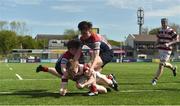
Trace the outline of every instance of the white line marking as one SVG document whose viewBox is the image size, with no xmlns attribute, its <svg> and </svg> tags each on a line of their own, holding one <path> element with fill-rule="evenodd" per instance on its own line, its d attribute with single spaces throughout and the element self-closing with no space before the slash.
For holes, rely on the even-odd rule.
<svg viewBox="0 0 180 106">
<path fill-rule="evenodd" d="M 23 79 L 24 81 L 28 81 L 28 80 L 32 81 L 41 80 L 61 80 L 59 79 Z M 1 79 L 0 81 L 14 81 L 18 79 L 16 79 Z"/>
<path fill-rule="evenodd" d="M 14 92 L 0 92 L 0 94 L 12 94 Z"/>
<path fill-rule="evenodd" d="M 122 90 L 119 92 L 149 92 L 160 91 L 164 91 L 162 90 Z"/>
<path fill-rule="evenodd" d="M 14 69 L 10 67 L 9 70 L 13 71 L 12 70 Z"/>
<path fill-rule="evenodd" d="M 18 78 L 19 80 L 23 80 L 21 76 L 17 74 L 15 74 Z"/>
</svg>

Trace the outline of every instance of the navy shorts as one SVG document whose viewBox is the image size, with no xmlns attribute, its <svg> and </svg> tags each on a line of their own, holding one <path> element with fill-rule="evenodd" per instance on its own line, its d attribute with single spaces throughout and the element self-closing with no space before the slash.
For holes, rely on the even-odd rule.
<svg viewBox="0 0 180 106">
<path fill-rule="evenodd" d="M 55 66 L 56 71 L 61 75 L 63 75 L 62 71 L 61 70 L 61 65 L 58 61 Z"/>
<path fill-rule="evenodd" d="M 100 56 L 103 62 L 103 65 L 101 66 L 102 68 L 108 63 L 112 61 L 113 57 L 113 50 L 111 50 L 104 52 L 100 53 Z"/>
</svg>

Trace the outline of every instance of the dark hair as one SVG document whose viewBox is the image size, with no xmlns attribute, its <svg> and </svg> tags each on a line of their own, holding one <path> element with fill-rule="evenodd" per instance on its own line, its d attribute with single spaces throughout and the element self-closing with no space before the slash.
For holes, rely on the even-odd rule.
<svg viewBox="0 0 180 106">
<path fill-rule="evenodd" d="M 169 20 L 167 18 L 163 18 L 162 17 L 161 22 L 167 22 Z"/>
<path fill-rule="evenodd" d="M 73 48 L 77 49 L 81 47 L 81 43 L 80 40 L 70 40 L 69 42 L 68 40 L 67 46 L 68 50 L 72 48 Z"/>
<path fill-rule="evenodd" d="M 92 28 L 92 23 L 87 21 L 81 21 L 78 25 L 78 29 L 81 30 L 83 30 L 87 25 L 88 28 Z"/>
</svg>

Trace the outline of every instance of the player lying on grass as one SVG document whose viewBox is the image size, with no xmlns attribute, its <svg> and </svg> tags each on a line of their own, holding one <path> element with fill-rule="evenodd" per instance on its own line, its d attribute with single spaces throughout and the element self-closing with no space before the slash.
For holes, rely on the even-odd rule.
<svg viewBox="0 0 180 106">
<path fill-rule="evenodd" d="M 67 44 L 67 46 L 68 50 L 63 54 L 61 56 L 56 63 L 55 68 L 53 67 L 48 67 L 40 65 L 37 67 L 36 72 L 40 72 L 41 71 L 50 73 L 60 78 L 61 78 L 61 88 L 66 88 L 68 80 L 68 76 L 67 69 L 66 70 L 67 66 L 66 65 L 69 60 L 74 58 L 74 53 L 75 55 L 77 51 L 81 44 L 79 41 L 75 40 L 70 40 Z M 63 92 L 65 91 L 60 90 L 60 94 L 62 95 L 64 94 Z"/>
<path fill-rule="evenodd" d="M 78 88 L 82 88 L 86 87 L 89 88 L 90 92 L 89 91 L 88 95 L 91 96 L 98 94 L 98 92 L 101 93 L 106 93 L 107 91 L 107 90 L 104 86 L 98 85 L 96 83 L 106 85 L 106 87 L 110 87 L 117 91 L 119 89 L 115 88 L 118 87 L 113 85 L 117 83 L 113 75 L 111 74 L 107 76 L 99 73 L 99 72 L 92 71 L 94 72 L 92 73 L 90 73 L 88 64 L 78 64 L 78 62 L 74 63 L 73 59 L 70 59 L 68 63 L 67 61 L 66 67 L 67 73 L 67 82 L 69 78 L 70 79 L 76 82 L 77 89 Z M 56 69 L 55 68 L 42 66 L 41 65 L 37 68 L 36 72 L 45 71 L 43 72 L 48 72 L 52 73 L 52 71 L 56 71 Z M 60 91 L 60 95 L 65 96 L 67 92 L 67 86 L 63 86 L 61 85 Z M 97 74 L 101 74 L 97 76 L 103 75 L 102 76 L 106 77 L 106 82 L 100 78 L 98 78 L 96 79 Z M 52 74 L 60 78 L 63 76 L 57 72 L 56 72 Z M 74 71 L 75 66 L 76 68 Z M 74 65 L 77 64 L 79 65 Z"/>
<path fill-rule="evenodd" d="M 89 89 L 91 91 L 88 94 L 89 96 L 93 96 L 99 93 L 107 93 L 107 89 L 103 86 L 99 85 L 96 84 L 96 75 L 95 70 L 93 73 L 89 73 L 89 68 L 84 65 L 80 64 L 72 59 L 67 63 L 67 67 L 69 78 L 76 82 L 76 87 L 80 89 L 82 88 L 86 88 L 85 87 Z"/>
<path fill-rule="evenodd" d="M 77 86 L 78 88 L 82 88 L 86 87 L 90 89 L 91 92 L 87 95 L 95 95 L 99 92 L 100 93 L 106 93 L 107 91 L 105 87 L 103 86 L 100 86 L 103 85 L 107 86 L 106 87 L 110 87 L 117 91 L 118 91 L 118 90 L 117 86 L 115 86 L 117 83 L 114 76 L 112 75 L 114 74 L 111 74 L 107 76 L 102 74 L 97 71 L 90 71 L 90 66 L 91 66 L 90 62 L 89 64 L 80 64 L 76 61 L 74 60 L 70 60 L 67 65 L 68 67 L 67 71 L 68 69 L 69 74 L 72 78 L 73 79 L 77 81 Z M 105 80 L 100 78 L 97 76 L 102 76 L 106 78 L 106 81 L 103 81 Z M 101 85 L 99 85 L 97 84 L 101 84 Z M 98 90 L 95 90 L 96 89 Z"/>
<path fill-rule="evenodd" d="M 51 67 L 48 67 L 40 65 L 37 67 L 36 72 L 41 72 L 39 71 L 48 72 L 62 79 L 61 83 L 61 87 L 60 94 L 63 95 L 65 94 L 63 93 L 67 91 L 65 90 L 61 90 L 64 88 L 66 88 L 68 82 L 68 78 L 67 67 L 66 65 L 69 60 L 74 58 L 74 53 L 75 55 L 77 51 L 80 46 L 80 42 L 76 40 L 73 40 L 69 41 L 67 45 L 68 49 L 69 50 L 62 55 L 61 56 L 58 60 L 56 64 L 55 68 Z M 108 81 L 107 83 L 109 83 Z"/>
</svg>

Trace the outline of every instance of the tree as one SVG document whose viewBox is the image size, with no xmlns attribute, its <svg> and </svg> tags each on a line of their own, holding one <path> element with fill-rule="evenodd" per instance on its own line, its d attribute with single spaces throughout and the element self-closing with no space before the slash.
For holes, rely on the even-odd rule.
<svg viewBox="0 0 180 106">
<path fill-rule="evenodd" d="M 170 23 L 169 26 L 173 29 L 179 34 L 180 34 L 180 25 L 174 23 Z"/>
<path fill-rule="evenodd" d="M 10 24 L 10 30 L 16 32 L 17 32 L 18 28 L 18 23 L 19 22 L 14 21 L 10 22 L 9 26 Z"/>
<path fill-rule="evenodd" d="M 10 25 L 9 23 L 11 31 L 13 31 L 17 33 L 19 35 L 25 35 L 26 32 L 27 34 L 28 28 L 27 30 L 26 23 L 24 22 L 16 21 L 12 21 L 11 23 L 10 21 Z"/>
<path fill-rule="evenodd" d="M 0 30 L 7 30 L 8 26 L 7 28 L 8 22 L 6 21 L 0 21 Z"/>
<path fill-rule="evenodd" d="M 143 27 L 142 30 L 142 35 L 148 35 L 149 34 L 149 30 L 148 27 Z"/>
<path fill-rule="evenodd" d="M 30 36 L 26 35 L 27 36 L 18 36 L 19 42 L 19 46 L 21 49 L 35 49 L 36 47 L 36 43 L 34 39 Z M 21 47 L 22 45 L 22 48 Z"/>
<path fill-rule="evenodd" d="M 72 29 L 68 29 L 64 31 L 64 38 L 67 39 L 72 39 L 76 36 L 79 35 L 79 31 L 77 31 Z"/>
<path fill-rule="evenodd" d="M 120 42 L 112 40 L 108 40 L 109 43 L 113 46 L 118 46 L 123 45 L 123 42 Z"/>
<path fill-rule="evenodd" d="M 48 44 L 48 40 L 42 39 L 44 40 L 36 40 L 36 49 L 45 49 L 45 46 L 49 45 Z"/>
<path fill-rule="evenodd" d="M 12 49 L 16 48 L 18 44 L 18 40 L 15 32 L 6 30 L 2 30 L 4 31 L 0 31 L 0 52 L 5 55 L 9 54 L 10 53 Z"/>
<path fill-rule="evenodd" d="M 180 25 L 174 23 L 170 23 L 169 26 L 173 29 L 179 34 L 180 34 Z M 161 29 L 159 28 L 154 28 L 150 30 L 149 33 L 151 35 L 155 35 L 159 33 L 157 32 Z"/>
<path fill-rule="evenodd" d="M 149 32 L 150 35 L 157 35 L 159 30 L 161 29 L 159 28 L 153 28 L 155 29 L 151 29 Z"/>
</svg>

